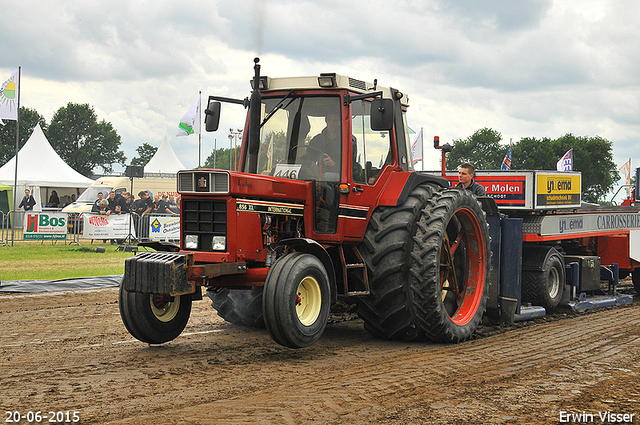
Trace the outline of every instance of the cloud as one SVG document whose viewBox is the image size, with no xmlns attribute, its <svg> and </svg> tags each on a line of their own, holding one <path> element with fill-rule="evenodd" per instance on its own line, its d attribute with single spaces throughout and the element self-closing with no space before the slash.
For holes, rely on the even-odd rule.
<svg viewBox="0 0 640 425">
<path fill-rule="evenodd" d="M 364 1 L 260 0 L 173 1 L 159 0 L 154 2 L 54 0 L 47 2 L 23 0 L 3 3 L 3 23 L 0 30 L 1 71 L 7 75 L 18 65 L 23 67 L 22 105 L 37 109 L 48 121 L 56 110 L 69 102 L 90 103 L 101 118 L 112 122 L 122 138 L 122 146 L 129 159 L 136 155 L 135 148 L 146 142 L 158 147 L 167 134 L 184 165 L 197 166 L 197 139 L 193 136 L 174 140 L 175 125 L 201 90 L 204 99 L 211 94 L 241 98 L 248 96 L 254 56 L 260 56 L 263 74 L 273 76 L 315 75 L 324 72 L 336 72 L 398 88 L 410 95 L 409 123 L 416 128 L 424 127 L 427 134 L 438 134 L 443 141 L 465 138 L 481 127 L 493 127 L 507 139 L 523 137 L 558 137 L 566 133 L 604 137 L 614 142 L 614 158 L 621 164 L 632 156 L 632 163 L 640 165 L 637 143 L 640 136 L 640 34 L 635 17 L 640 16 L 640 3 L 631 0 L 609 1 L 533 0 L 524 2 L 489 0 Z M 242 126 L 245 111 L 241 107 L 225 109 L 220 133 L 202 135 L 204 159 L 214 145 L 229 144 L 224 128 Z"/>
</svg>

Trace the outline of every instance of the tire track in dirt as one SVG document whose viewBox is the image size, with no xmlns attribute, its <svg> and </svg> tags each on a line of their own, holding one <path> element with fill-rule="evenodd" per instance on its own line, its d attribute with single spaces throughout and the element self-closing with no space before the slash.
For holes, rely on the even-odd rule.
<svg viewBox="0 0 640 425">
<path fill-rule="evenodd" d="M 628 353 L 638 358 L 638 341 L 640 337 L 640 320 L 624 321 L 630 309 L 619 309 L 574 319 L 535 326 L 515 333 L 487 338 L 453 346 L 412 345 L 388 343 L 384 348 L 376 350 L 375 357 L 367 356 L 365 364 L 350 364 L 340 373 L 321 373 L 322 381 L 318 379 L 320 367 L 311 365 L 312 359 L 300 363 L 311 372 L 277 382 L 273 382 L 267 387 L 232 398 L 202 403 L 176 411 L 181 420 L 208 423 L 204 412 L 216 412 L 210 423 L 303 423 L 313 421 L 355 423 L 386 422 L 393 421 L 394 412 L 402 410 L 403 420 L 437 420 L 445 412 L 448 419 L 483 422 L 490 418 L 492 423 L 515 420 L 525 412 L 535 417 L 532 423 L 557 422 L 561 404 L 581 388 L 593 386 L 605 378 L 601 365 L 594 365 L 593 361 L 624 362 Z M 555 406 L 547 412 L 536 412 L 538 402 Z M 392 412 L 385 415 L 368 416 L 366 406 L 377 412 Z M 613 323 L 625 324 L 625 331 L 615 335 L 616 329 Z M 580 371 L 583 376 L 582 382 L 576 385 L 574 375 Z M 637 368 L 629 374 L 637 378 L 640 372 Z M 631 336 L 627 331 L 627 326 L 636 330 Z M 406 418 L 407 412 L 415 412 L 416 416 Z M 478 384 L 484 387 L 479 395 Z M 353 406 L 365 406 L 364 411 Z M 148 418 L 136 417 L 143 422 Z"/>
<path fill-rule="evenodd" d="M 196 303 L 186 331 L 173 342 L 157 347 L 132 341 L 119 318 L 116 291 L 15 299 L 0 298 L 0 324 L 5 332 L 0 340 L 0 362 L 3 390 L 2 406 L 9 410 L 43 409 L 80 410 L 83 423 L 275 423 L 500 423 L 558 423 L 559 409 L 589 410 L 592 406 L 631 409 L 633 394 L 639 393 L 640 304 L 578 315 L 562 320 L 538 321 L 456 345 L 423 344 L 383 341 L 369 335 L 358 320 L 330 324 L 318 344 L 303 350 L 291 350 L 274 344 L 266 331 L 235 327 L 220 321 L 206 302 Z M 605 404 L 613 384 L 624 391 Z"/>
</svg>

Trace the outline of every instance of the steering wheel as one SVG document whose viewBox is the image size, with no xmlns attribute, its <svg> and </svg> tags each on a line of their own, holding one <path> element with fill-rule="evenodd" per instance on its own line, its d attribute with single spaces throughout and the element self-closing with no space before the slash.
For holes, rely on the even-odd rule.
<svg viewBox="0 0 640 425">
<path fill-rule="evenodd" d="M 303 166 L 299 173 L 302 175 L 308 175 L 312 180 L 317 174 L 317 179 L 321 180 L 323 164 L 322 160 L 326 154 L 326 153 L 319 149 L 315 147 L 307 145 L 295 145 L 291 150 L 291 152 L 295 152 L 299 148 L 305 149 L 305 150 L 317 152 L 319 156 L 319 159 L 312 159 L 312 157 L 305 152 L 304 154 L 299 156 L 298 160 Z M 317 171 L 315 170 L 317 167 Z"/>
</svg>

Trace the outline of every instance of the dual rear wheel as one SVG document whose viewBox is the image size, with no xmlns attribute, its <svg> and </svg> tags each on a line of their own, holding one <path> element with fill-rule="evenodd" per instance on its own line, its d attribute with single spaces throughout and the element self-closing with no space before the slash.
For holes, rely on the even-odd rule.
<svg viewBox="0 0 640 425">
<path fill-rule="evenodd" d="M 443 342 L 458 342 L 469 338 L 477 328 L 486 308 L 490 253 L 488 229 L 484 214 L 476 198 L 468 191 L 455 189 L 439 191 L 440 187 L 424 183 L 413 190 L 405 203 L 396 207 L 379 208 L 373 214 L 362 243 L 359 248 L 369 270 L 371 294 L 359 299 L 359 312 L 367 330 L 383 338 L 416 341 L 428 339 Z"/>
</svg>

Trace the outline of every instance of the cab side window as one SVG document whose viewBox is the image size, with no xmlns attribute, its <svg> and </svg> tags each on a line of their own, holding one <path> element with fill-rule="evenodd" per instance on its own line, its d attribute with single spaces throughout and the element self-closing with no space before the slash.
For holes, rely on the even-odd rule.
<svg viewBox="0 0 640 425">
<path fill-rule="evenodd" d="M 362 100 L 351 103 L 352 113 L 352 132 L 353 136 L 352 145 L 352 169 L 353 181 L 356 183 L 374 185 L 378 177 L 385 165 L 393 163 L 393 159 L 390 142 L 390 136 L 388 131 L 375 131 L 371 130 L 370 119 L 370 102 L 365 100 Z"/>
</svg>

